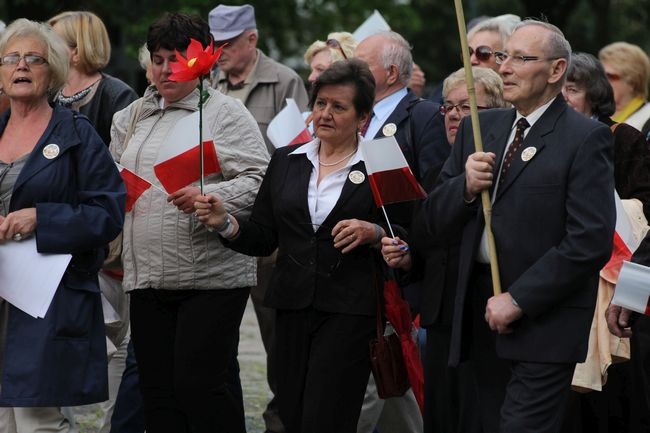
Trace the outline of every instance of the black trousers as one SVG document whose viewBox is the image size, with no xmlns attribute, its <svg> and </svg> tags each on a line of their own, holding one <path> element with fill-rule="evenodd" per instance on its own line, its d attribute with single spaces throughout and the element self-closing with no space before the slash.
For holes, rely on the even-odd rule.
<svg viewBox="0 0 650 433">
<path fill-rule="evenodd" d="M 424 427 L 424 433 L 481 433 L 479 418 L 477 415 L 478 403 L 476 379 L 472 361 L 464 361 L 457 367 L 448 367 L 450 339 L 450 329 L 442 325 L 434 325 L 426 328 L 426 341 L 424 361 L 424 411 L 423 415 Z"/>
<path fill-rule="evenodd" d="M 375 317 L 322 312 L 307 308 L 299 311 L 278 310 L 276 322 L 276 353 L 280 415 L 288 433 L 356 433 L 358 420 L 370 372 L 369 343 L 376 334 Z"/>
<path fill-rule="evenodd" d="M 570 389 L 575 363 L 541 363 L 506 360 L 499 358 L 496 352 L 496 332 L 491 331 L 484 318 L 487 301 L 493 294 L 489 268 L 478 265 L 472 276 L 471 315 L 471 357 L 476 371 L 481 419 L 484 433 L 549 433 L 560 432 Z"/>
<path fill-rule="evenodd" d="M 146 432 L 151 433 L 236 433 L 245 432 L 245 421 L 241 400 L 235 396 L 227 385 L 229 365 L 238 341 L 239 329 L 249 292 L 248 288 L 221 290 L 138 290 L 131 292 L 131 317 L 132 335 L 139 371 L 145 414 Z"/>
</svg>

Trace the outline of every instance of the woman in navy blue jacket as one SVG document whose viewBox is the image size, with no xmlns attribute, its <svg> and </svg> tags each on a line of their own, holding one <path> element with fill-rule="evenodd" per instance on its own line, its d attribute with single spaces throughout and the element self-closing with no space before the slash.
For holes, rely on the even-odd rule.
<svg viewBox="0 0 650 433">
<path fill-rule="evenodd" d="M 125 189 L 111 157 L 99 136 L 86 118 L 65 108 L 49 106 L 48 96 L 56 92 L 65 81 L 68 62 L 67 46 L 49 26 L 23 19 L 11 23 L 0 40 L 0 86 L 11 102 L 10 109 L 0 119 L 0 243 L 19 242 L 34 236 L 39 253 L 72 254 L 72 259 L 64 274 L 45 317 L 37 319 L 0 299 L 0 365 L 2 372 L 0 383 L 0 406 L 13 407 L 17 425 L 24 418 L 29 419 L 31 429 L 39 430 L 39 415 L 49 406 L 58 414 L 57 407 L 92 403 L 107 399 L 106 351 L 101 303 L 97 274 L 105 255 L 105 247 L 121 230 L 124 214 Z"/>
</svg>

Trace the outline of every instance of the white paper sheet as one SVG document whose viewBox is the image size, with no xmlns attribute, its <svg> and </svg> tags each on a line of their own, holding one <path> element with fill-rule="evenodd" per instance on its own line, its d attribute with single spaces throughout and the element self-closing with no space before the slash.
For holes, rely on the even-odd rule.
<svg viewBox="0 0 650 433">
<path fill-rule="evenodd" d="M 43 318 L 48 310 L 61 279 L 72 257 L 70 254 L 41 254 L 36 251 L 36 238 L 32 237 L 19 242 L 9 241 L 0 244 L 0 297 L 26 313 L 36 318 Z"/>
<path fill-rule="evenodd" d="M 353 36 L 358 43 L 367 37 L 372 35 L 384 31 L 388 31 L 392 29 L 390 27 L 378 10 L 374 10 L 373 14 L 369 17 L 357 28 L 353 34 Z"/>
<path fill-rule="evenodd" d="M 624 262 L 619 275 L 618 280 L 612 301 L 612 304 L 617 305 L 642 314 L 645 314 L 650 296 L 650 268 L 636 263 Z"/>
</svg>

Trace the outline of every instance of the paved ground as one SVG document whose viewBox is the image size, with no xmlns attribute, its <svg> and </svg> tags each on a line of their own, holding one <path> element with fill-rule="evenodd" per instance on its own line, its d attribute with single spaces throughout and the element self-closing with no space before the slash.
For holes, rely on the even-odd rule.
<svg viewBox="0 0 650 433">
<path fill-rule="evenodd" d="M 244 399 L 247 429 L 248 433 L 264 433 L 264 425 L 262 417 L 262 413 L 270 397 L 270 393 L 266 381 L 266 359 L 253 306 L 249 299 L 244 315 L 240 331 L 239 357 L 241 377 Z M 91 405 L 83 408 L 81 414 L 77 417 L 80 433 L 98 433 L 102 412 L 98 405 Z"/>
</svg>

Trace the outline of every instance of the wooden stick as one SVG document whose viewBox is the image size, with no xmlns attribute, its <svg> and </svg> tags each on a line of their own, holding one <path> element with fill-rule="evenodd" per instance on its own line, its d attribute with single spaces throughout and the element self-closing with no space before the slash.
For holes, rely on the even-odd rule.
<svg viewBox="0 0 650 433">
<path fill-rule="evenodd" d="M 480 129 L 474 81 L 470 59 L 464 15 L 462 4 L 461 0 L 454 0 L 460 38 L 462 55 L 471 110 L 472 128 L 476 152 L 483 152 L 483 148 Z M 491 227 L 492 207 L 488 188 L 481 192 L 481 197 L 485 222 L 485 228 L 487 237 L 493 287 L 493 291 L 495 296 L 502 293 L 495 240 Z"/>
</svg>

